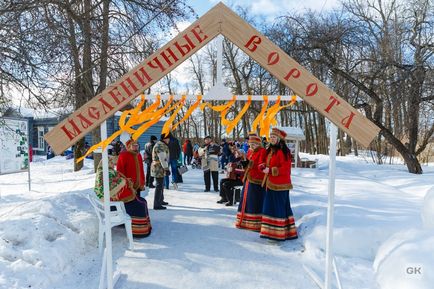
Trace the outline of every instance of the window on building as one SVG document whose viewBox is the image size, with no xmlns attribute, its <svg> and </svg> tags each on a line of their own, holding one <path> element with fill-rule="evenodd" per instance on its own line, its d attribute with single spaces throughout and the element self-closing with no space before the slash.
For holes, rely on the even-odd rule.
<svg viewBox="0 0 434 289">
<path fill-rule="evenodd" d="M 43 126 L 39 126 L 34 128 L 33 137 L 34 135 L 34 146 L 33 148 L 34 150 L 43 151 L 45 150 L 45 144 L 44 135 L 45 133 L 44 128 Z"/>
</svg>

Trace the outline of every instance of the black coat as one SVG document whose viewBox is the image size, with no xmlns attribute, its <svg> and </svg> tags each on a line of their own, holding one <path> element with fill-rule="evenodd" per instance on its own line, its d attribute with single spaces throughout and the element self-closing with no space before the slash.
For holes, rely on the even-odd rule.
<svg viewBox="0 0 434 289">
<path fill-rule="evenodd" d="M 178 160 L 180 156 L 181 152 L 181 149 L 180 144 L 177 138 L 173 137 L 171 137 L 168 145 L 169 149 L 169 159 L 172 160 Z"/>
<path fill-rule="evenodd" d="M 191 156 L 193 155 L 193 147 L 191 143 L 192 142 L 188 142 L 186 145 L 186 150 L 185 154 Z"/>
</svg>

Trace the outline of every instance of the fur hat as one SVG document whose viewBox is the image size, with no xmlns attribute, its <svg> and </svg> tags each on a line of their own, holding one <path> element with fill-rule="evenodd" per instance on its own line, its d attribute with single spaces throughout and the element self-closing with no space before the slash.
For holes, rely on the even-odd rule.
<svg viewBox="0 0 434 289">
<path fill-rule="evenodd" d="M 249 139 L 248 141 L 249 145 L 251 143 L 255 143 L 259 145 L 262 145 L 261 139 L 258 135 L 254 134 L 250 134 L 252 135 L 249 135 Z"/>
<path fill-rule="evenodd" d="M 274 135 L 278 137 L 279 138 L 284 140 L 287 135 L 287 133 L 274 127 L 271 132 L 270 135 Z"/>
</svg>

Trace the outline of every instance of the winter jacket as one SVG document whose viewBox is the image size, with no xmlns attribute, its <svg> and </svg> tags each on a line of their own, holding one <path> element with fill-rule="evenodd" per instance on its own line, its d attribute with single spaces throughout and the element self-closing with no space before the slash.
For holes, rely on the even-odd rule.
<svg viewBox="0 0 434 289">
<path fill-rule="evenodd" d="M 220 153 L 220 146 L 214 143 L 212 144 L 208 144 L 210 145 L 206 146 L 207 151 L 209 155 L 217 155 L 217 157 Z"/>
<path fill-rule="evenodd" d="M 144 158 L 146 163 L 149 164 L 152 162 L 152 152 L 154 145 L 155 147 L 155 142 L 152 141 L 145 144 L 144 153 Z"/>
<path fill-rule="evenodd" d="M 191 156 L 193 155 L 193 147 L 191 143 L 192 142 L 188 142 L 186 145 L 186 150 L 184 152 L 186 155 Z"/>
<path fill-rule="evenodd" d="M 145 186 L 145 176 L 143 166 L 143 160 L 140 153 L 135 152 L 127 150 L 119 155 L 117 163 L 117 168 L 118 172 L 122 173 L 127 178 L 131 179 L 134 185 L 134 189 L 139 190 L 143 190 Z"/>
<path fill-rule="evenodd" d="M 222 152 L 223 150 L 223 155 L 228 158 L 231 154 L 231 151 L 228 143 L 226 142 L 224 142 L 223 145 Z"/>
<path fill-rule="evenodd" d="M 151 164 L 151 176 L 157 178 L 162 178 L 165 176 L 165 172 L 170 169 L 169 168 L 169 147 L 164 142 L 160 141 L 158 141 L 155 145 L 152 152 L 152 158 L 153 160 Z"/>
<path fill-rule="evenodd" d="M 289 153 L 285 159 L 285 157 L 281 149 L 275 151 L 277 152 L 270 151 L 267 156 L 266 161 L 266 165 L 269 169 L 269 172 L 267 176 L 265 176 L 266 180 L 266 187 L 278 191 L 283 191 L 292 189 L 291 174 L 291 157 Z"/>
<path fill-rule="evenodd" d="M 218 155 L 220 152 L 220 148 L 221 147 L 216 144 L 210 144 L 202 148 L 201 147 L 198 151 L 201 158 L 201 162 L 202 168 L 205 171 L 209 170 L 214 171 L 218 171 Z"/>
<path fill-rule="evenodd" d="M 248 153 L 249 149 L 249 144 L 246 142 L 245 141 L 242 145 L 242 150 L 246 153 Z"/>
<path fill-rule="evenodd" d="M 169 149 L 169 159 L 172 160 L 178 160 L 181 153 L 180 143 L 179 142 L 177 138 L 173 137 L 171 137 L 168 145 Z"/>
<path fill-rule="evenodd" d="M 250 183 L 257 184 L 262 184 L 263 178 L 264 178 L 264 174 L 260 168 L 261 164 L 264 165 L 266 161 L 267 151 L 262 147 L 260 147 L 255 150 L 249 150 L 247 154 L 247 158 L 249 161 L 246 173 L 246 177 L 249 181 Z"/>
</svg>

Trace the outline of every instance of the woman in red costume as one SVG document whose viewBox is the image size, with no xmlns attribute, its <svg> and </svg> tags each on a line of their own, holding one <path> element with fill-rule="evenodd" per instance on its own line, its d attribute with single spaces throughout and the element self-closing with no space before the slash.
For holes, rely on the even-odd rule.
<svg viewBox="0 0 434 289">
<path fill-rule="evenodd" d="M 270 137 L 270 144 L 267 150 L 266 164 L 263 168 L 264 177 L 263 182 L 265 185 L 265 195 L 262 213 L 262 220 L 260 228 L 260 237 L 280 241 L 291 239 L 295 239 L 298 237 L 292 210 L 290 205 L 289 190 L 292 189 L 291 176 L 291 156 L 290 151 L 285 142 L 286 133 L 276 128 L 273 128 Z"/>
<path fill-rule="evenodd" d="M 260 231 L 261 225 L 262 213 L 264 194 L 264 189 L 261 184 L 265 174 L 259 169 L 259 165 L 265 162 L 266 151 L 262 146 L 261 139 L 255 134 L 249 135 L 249 144 L 250 148 L 247 154 L 248 165 L 245 172 L 244 181 L 244 185 L 241 196 L 241 200 L 238 209 L 236 224 L 236 227 L 242 229 L 246 229 L 254 231 Z"/>
<path fill-rule="evenodd" d="M 127 178 L 131 180 L 133 188 L 136 194 L 136 201 L 125 203 L 126 210 L 132 219 L 132 231 L 134 237 L 147 237 L 151 232 L 152 227 L 151 226 L 146 200 L 140 196 L 140 192 L 145 188 L 145 176 L 143 166 L 143 160 L 140 153 L 138 151 L 138 142 L 129 139 L 126 144 L 126 151 L 121 152 L 118 158 L 117 165 L 117 171 L 122 174 Z"/>
</svg>

